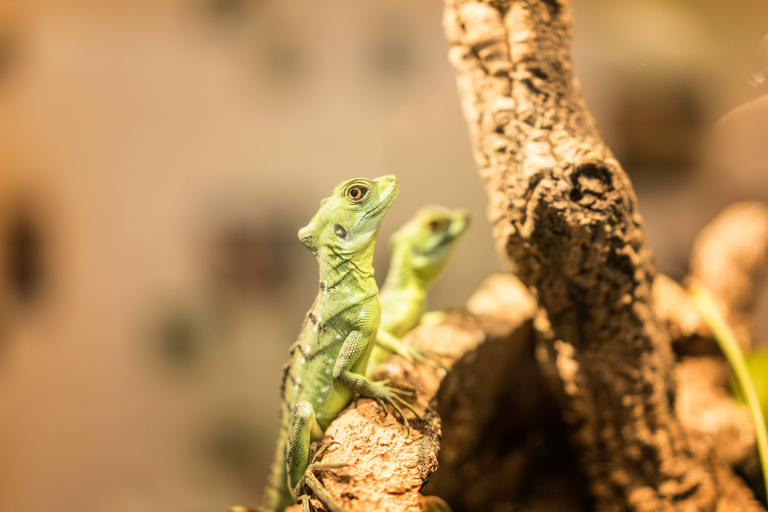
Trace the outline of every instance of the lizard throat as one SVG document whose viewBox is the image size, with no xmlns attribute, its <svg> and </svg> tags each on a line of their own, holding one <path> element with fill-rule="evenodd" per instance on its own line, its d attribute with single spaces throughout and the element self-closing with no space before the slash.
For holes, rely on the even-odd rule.
<svg viewBox="0 0 768 512">
<path fill-rule="evenodd" d="M 374 271 L 372 264 L 373 249 L 357 254 L 351 258 L 341 254 L 330 247 L 328 251 L 320 251 L 317 255 L 319 265 L 321 289 L 330 290 L 336 287 L 343 282 L 347 283 L 373 281 Z"/>
</svg>

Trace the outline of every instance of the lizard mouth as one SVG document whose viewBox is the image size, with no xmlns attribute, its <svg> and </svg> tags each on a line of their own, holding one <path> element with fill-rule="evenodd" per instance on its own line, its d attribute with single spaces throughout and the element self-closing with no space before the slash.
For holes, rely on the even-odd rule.
<svg viewBox="0 0 768 512">
<path fill-rule="evenodd" d="M 378 204 L 371 210 L 365 213 L 363 217 L 365 219 L 369 218 L 374 219 L 380 216 L 382 210 L 386 211 L 392 204 L 398 195 L 399 189 L 398 183 L 395 178 L 390 184 L 380 195 L 378 199 Z"/>
<path fill-rule="evenodd" d="M 374 210 L 377 212 L 383 208 L 391 206 L 398 194 L 399 190 L 398 182 L 396 180 L 391 182 L 389 186 L 383 191 L 379 199 L 380 203 L 378 207 Z"/>
</svg>

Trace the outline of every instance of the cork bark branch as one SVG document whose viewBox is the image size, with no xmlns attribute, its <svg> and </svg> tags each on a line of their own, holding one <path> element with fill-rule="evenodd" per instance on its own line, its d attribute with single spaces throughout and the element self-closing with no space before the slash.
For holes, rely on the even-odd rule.
<svg viewBox="0 0 768 512">
<path fill-rule="evenodd" d="M 570 60 L 571 12 L 567 0 L 523 0 L 499 1 L 445 0 L 444 25 L 458 79 L 458 89 L 479 170 L 489 195 L 489 214 L 498 251 L 509 270 L 514 270 L 536 297 L 541 308 L 535 322 L 540 341 L 536 354 L 553 379 L 563 401 L 563 411 L 599 510 L 714 510 L 728 505 L 729 510 L 747 510 L 756 507 L 745 487 L 706 453 L 702 453 L 683 428 L 675 412 L 675 386 L 669 337 L 654 314 L 651 286 L 656 271 L 644 240 L 632 185 L 606 145 L 584 103 Z"/>
</svg>

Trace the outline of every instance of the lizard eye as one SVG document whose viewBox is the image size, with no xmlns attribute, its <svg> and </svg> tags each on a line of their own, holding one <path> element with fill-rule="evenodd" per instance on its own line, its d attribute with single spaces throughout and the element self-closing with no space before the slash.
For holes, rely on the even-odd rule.
<svg viewBox="0 0 768 512">
<path fill-rule="evenodd" d="M 442 226 L 442 222 L 437 220 L 433 220 L 429 222 L 427 226 L 429 230 L 433 231 L 433 232 L 438 230 Z"/>
<path fill-rule="evenodd" d="M 369 189 L 363 186 L 357 185 L 350 187 L 347 191 L 347 198 L 354 202 L 358 202 L 365 198 L 367 194 Z"/>
</svg>

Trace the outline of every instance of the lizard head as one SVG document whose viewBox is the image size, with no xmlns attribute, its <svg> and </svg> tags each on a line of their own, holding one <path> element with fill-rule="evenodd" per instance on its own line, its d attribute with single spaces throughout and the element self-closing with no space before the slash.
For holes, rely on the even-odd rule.
<svg viewBox="0 0 768 512">
<path fill-rule="evenodd" d="M 428 283 L 432 280 L 441 272 L 449 257 L 453 243 L 465 230 L 469 223 L 469 216 L 466 210 L 450 210 L 440 206 L 428 206 L 418 211 L 415 216 L 411 219 L 392 235 L 391 242 L 393 246 L 393 252 L 400 254 L 408 268 L 418 277 Z"/>
<path fill-rule="evenodd" d="M 337 186 L 331 196 L 323 200 L 319 210 L 310 223 L 299 231 L 299 238 L 312 252 L 317 253 L 323 247 L 332 247 L 338 254 L 347 256 L 372 248 L 382 220 L 394 201 L 400 189 L 396 176 L 388 175 L 371 180 L 358 178 L 344 182 Z"/>
</svg>

